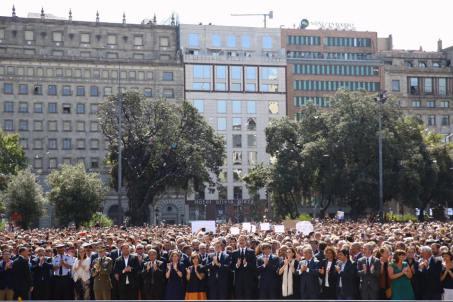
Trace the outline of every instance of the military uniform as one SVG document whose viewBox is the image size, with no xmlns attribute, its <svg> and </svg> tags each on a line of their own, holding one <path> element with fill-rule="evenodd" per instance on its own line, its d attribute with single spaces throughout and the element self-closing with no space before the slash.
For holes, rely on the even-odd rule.
<svg viewBox="0 0 453 302">
<path fill-rule="evenodd" d="M 96 301 L 97 300 L 111 300 L 111 292 L 112 286 L 111 279 L 111 275 L 113 267 L 113 260 L 110 258 L 105 256 L 103 257 L 98 257 L 94 262 L 92 270 L 92 276 L 94 277 L 94 281 L 93 288 Z"/>
</svg>

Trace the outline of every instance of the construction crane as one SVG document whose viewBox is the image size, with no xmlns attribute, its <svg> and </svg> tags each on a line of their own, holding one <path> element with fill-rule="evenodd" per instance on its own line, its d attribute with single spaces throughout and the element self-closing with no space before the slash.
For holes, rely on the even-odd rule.
<svg viewBox="0 0 453 302">
<path fill-rule="evenodd" d="M 231 14 L 231 16 L 263 16 L 264 18 L 264 28 L 268 27 L 267 26 L 267 19 L 269 16 L 269 19 L 273 19 L 273 11 L 269 11 L 269 13 L 255 14 L 252 13 L 248 14 Z"/>
</svg>

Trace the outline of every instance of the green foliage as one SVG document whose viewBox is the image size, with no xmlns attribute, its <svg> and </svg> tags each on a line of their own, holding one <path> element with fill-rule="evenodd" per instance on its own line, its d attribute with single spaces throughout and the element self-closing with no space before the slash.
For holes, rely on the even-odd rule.
<svg viewBox="0 0 453 302">
<path fill-rule="evenodd" d="M 0 221 L 0 231 L 4 231 L 6 227 L 6 222 L 4 221 Z"/>
<path fill-rule="evenodd" d="M 399 200 L 408 206 L 424 209 L 429 205 L 441 204 L 453 200 L 453 168 L 451 145 L 440 144 L 440 135 L 425 135 L 419 121 L 411 118 L 404 118 L 401 111 L 391 99 L 381 106 L 375 103 L 374 96 L 363 91 L 355 92 L 339 91 L 331 101 L 329 110 L 322 110 L 310 105 L 305 108 L 298 122 L 284 118 L 274 122 L 266 129 L 267 151 L 275 160 L 270 167 L 258 167 L 250 170 L 249 175 L 244 178 L 250 188 L 255 190 L 266 186 L 278 217 L 284 217 L 288 214 L 293 219 L 297 217 L 302 206 L 313 206 L 314 200 L 320 200 L 321 215 L 332 204 L 351 208 L 351 216 L 356 217 L 365 213 L 366 209 L 378 210 L 378 116 L 382 117 L 384 191 L 384 201 Z"/>
<path fill-rule="evenodd" d="M 144 98 L 138 93 L 130 91 L 123 95 L 121 104 L 122 124 L 122 144 L 123 148 L 122 165 L 123 178 L 127 187 L 127 193 L 132 224 L 139 225 L 146 221 L 146 213 L 149 205 L 153 203 L 155 197 L 169 189 L 202 190 L 206 183 L 213 183 L 223 164 L 224 152 L 224 143 L 222 137 L 216 135 L 214 130 L 198 112 L 195 108 L 186 101 L 179 105 L 169 103 L 164 100 L 152 100 Z M 116 97 L 112 97 L 100 106 L 99 114 L 102 131 L 109 141 L 110 151 L 109 159 L 112 166 L 112 178 L 116 181 L 117 166 L 118 132 L 118 103 Z"/>
<path fill-rule="evenodd" d="M 24 229 L 27 229 L 37 225 L 42 212 L 44 200 L 42 188 L 36 181 L 36 177 L 28 170 L 22 170 L 10 178 L 9 182 L 4 194 L 4 198 L 6 203 L 7 216 L 14 222 Z"/>
<path fill-rule="evenodd" d="M 16 174 L 20 170 L 26 167 L 26 160 L 25 153 L 19 141 L 19 134 L 8 134 L 4 132 L 0 129 L 0 190 L 4 190 L 8 182 L 8 176 Z"/>
<path fill-rule="evenodd" d="M 83 225 L 86 227 L 93 227 L 97 226 L 102 227 L 109 227 L 113 226 L 113 221 L 107 216 L 102 213 L 98 212 L 97 212 L 95 213 L 94 213 L 89 221 L 84 223 Z"/>
<path fill-rule="evenodd" d="M 311 215 L 310 215 L 306 213 L 303 213 L 299 215 L 297 219 L 300 221 L 311 221 L 312 219 Z"/>
<path fill-rule="evenodd" d="M 66 226 L 73 221 L 77 227 L 91 219 L 93 215 L 100 207 L 106 191 L 98 173 L 86 173 L 84 165 L 80 164 L 75 166 L 64 165 L 61 169 L 52 171 L 48 178 L 48 182 L 51 188 L 49 195 L 49 201 L 55 205 L 56 216 L 62 226 Z"/>
<path fill-rule="evenodd" d="M 415 222 L 417 221 L 417 217 L 415 215 L 411 214 L 403 214 L 403 215 L 391 213 L 386 213 L 386 221 L 391 222 Z"/>
</svg>

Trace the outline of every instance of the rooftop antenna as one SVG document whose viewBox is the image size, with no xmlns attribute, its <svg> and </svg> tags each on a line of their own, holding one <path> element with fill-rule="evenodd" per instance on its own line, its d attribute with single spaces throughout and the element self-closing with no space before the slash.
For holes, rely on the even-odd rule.
<svg viewBox="0 0 453 302">
<path fill-rule="evenodd" d="M 268 27 L 267 26 L 267 18 L 272 19 L 273 19 L 273 12 L 272 10 L 267 13 L 257 13 L 239 14 L 231 14 L 231 16 L 263 16 L 264 20 L 264 28 Z"/>
</svg>

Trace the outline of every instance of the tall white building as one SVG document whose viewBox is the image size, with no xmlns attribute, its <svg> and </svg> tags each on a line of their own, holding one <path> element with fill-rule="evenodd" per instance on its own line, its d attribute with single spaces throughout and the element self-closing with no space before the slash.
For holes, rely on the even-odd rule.
<svg viewBox="0 0 453 302">
<path fill-rule="evenodd" d="M 255 28 L 206 25 L 180 25 L 180 45 L 183 56 L 185 87 L 185 99 L 191 102 L 226 141 L 226 158 L 219 180 L 220 185 L 207 188 L 204 192 L 199 192 L 188 197 L 189 213 L 189 220 L 195 219 L 242 220 L 262 216 L 267 205 L 265 192 L 260 192 L 259 196 L 251 196 L 241 178 L 255 165 L 259 163 L 268 164 L 270 159 L 266 151 L 265 129 L 272 119 L 280 118 L 286 115 L 286 64 L 285 51 L 281 47 L 280 29 Z"/>
</svg>

